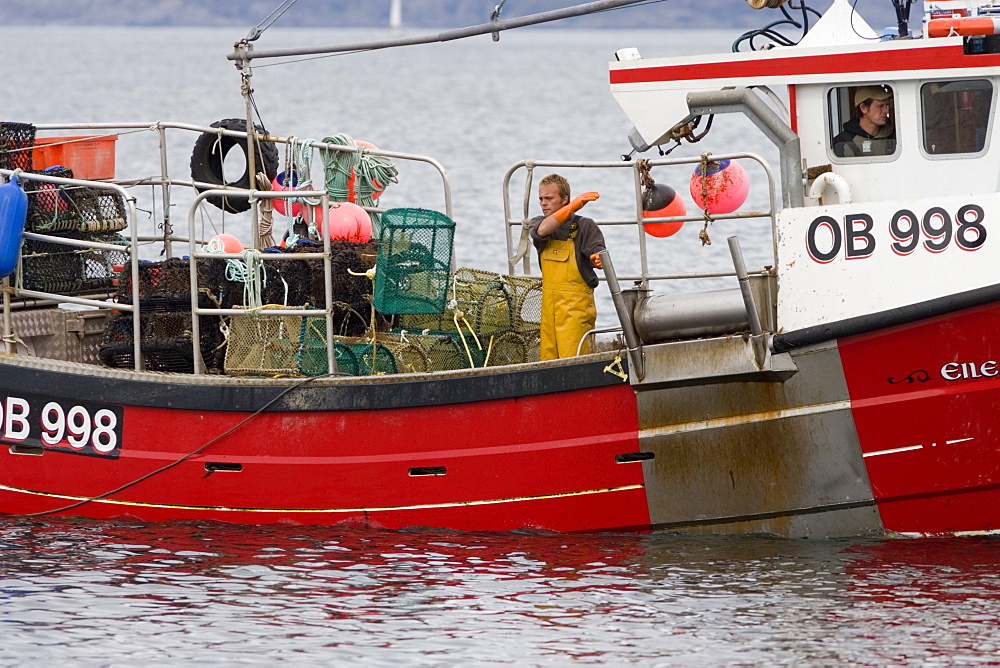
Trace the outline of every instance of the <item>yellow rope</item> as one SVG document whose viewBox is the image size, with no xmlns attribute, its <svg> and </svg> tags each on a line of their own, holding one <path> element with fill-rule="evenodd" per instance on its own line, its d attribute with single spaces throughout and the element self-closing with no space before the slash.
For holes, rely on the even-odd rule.
<svg viewBox="0 0 1000 668">
<path fill-rule="evenodd" d="M 483 368 L 489 366 L 489 362 L 491 355 L 493 345 L 495 338 L 492 334 L 491 336 L 484 361 Z"/>
<path fill-rule="evenodd" d="M 466 322 L 467 327 L 469 323 L 465 320 L 463 312 L 459 310 L 454 311 L 453 319 L 457 330 L 464 347 L 468 359 L 470 364 L 470 368 L 475 368 L 475 363 L 465 337 L 462 331 L 461 325 L 459 321 L 460 319 Z M 478 339 L 470 326 L 470 332 L 478 343 Z M 479 346 L 480 350 L 482 349 L 481 343 Z"/>
<path fill-rule="evenodd" d="M 370 334 L 370 343 L 372 347 L 370 367 L 373 376 L 375 372 L 377 348 L 376 325 L 376 310 L 372 304 L 371 313 L 371 319 L 369 328 Z M 374 297 L 374 286 L 376 275 L 376 270 L 374 267 L 364 272 L 356 272 L 350 269 L 346 269 L 350 275 L 357 276 L 366 276 L 372 283 Z"/>
</svg>

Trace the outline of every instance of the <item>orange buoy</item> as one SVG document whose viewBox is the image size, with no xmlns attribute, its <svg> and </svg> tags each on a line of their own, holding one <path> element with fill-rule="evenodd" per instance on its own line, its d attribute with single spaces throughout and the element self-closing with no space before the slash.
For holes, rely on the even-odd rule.
<svg viewBox="0 0 1000 668">
<path fill-rule="evenodd" d="M 204 251 L 209 252 L 242 253 L 245 249 L 241 241 L 236 237 L 229 234 L 224 233 L 218 234 L 211 238 L 205 246 Z"/>
<path fill-rule="evenodd" d="M 673 188 L 665 184 L 655 183 L 644 191 L 642 204 L 644 218 L 658 218 L 680 216 L 684 216 L 686 212 L 685 204 Z M 643 226 L 646 233 L 659 238 L 665 238 L 677 233 L 683 227 L 683 221 L 675 222 L 648 223 Z"/>
</svg>

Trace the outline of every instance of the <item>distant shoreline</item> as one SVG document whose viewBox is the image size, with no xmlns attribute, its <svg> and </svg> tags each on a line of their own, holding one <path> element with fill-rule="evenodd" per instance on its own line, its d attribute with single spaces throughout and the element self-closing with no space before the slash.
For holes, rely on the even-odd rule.
<svg viewBox="0 0 1000 668">
<path fill-rule="evenodd" d="M 97 3 L 77 0 L 34 0 L 29 3 L 8 2 L 0 4 L 0 26 L 108 26 L 249 28 L 260 23 L 277 4 L 277 0 L 235 3 L 230 0 L 177 0 L 167 3 L 144 0 L 101 0 Z M 763 26 L 785 18 L 779 9 L 753 10 L 742 0 L 663 0 L 657 3 L 646 4 L 548 24 L 563 29 L 651 29 L 674 30 L 699 29 L 731 30 L 735 33 Z M 302 0 L 274 22 L 274 27 L 361 28 L 389 27 L 389 0 Z M 496 2 L 492 0 L 403 0 L 403 28 L 407 30 L 442 30 L 487 23 Z M 584 0 L 563 0 L 556 4 L 549 0 L 517 0 L 506 7 L 500 18 L 512 18 L 578 4 Z M 896 23 L 890 0 L 861 0 L 859 13 L 876 29 Z M 804 0 L 820 13 L 830 6 L 832 0 Z M 911 25 L 920 23 L 918 11 L 911 11 Z M 784 31 L 793 36 L 797 29 L 785 25 Z M 800 18 L 800 11 L 788 10 L 793 17 Z M 810 13 L 810 23 L 817 19 Z"/>
</svg>

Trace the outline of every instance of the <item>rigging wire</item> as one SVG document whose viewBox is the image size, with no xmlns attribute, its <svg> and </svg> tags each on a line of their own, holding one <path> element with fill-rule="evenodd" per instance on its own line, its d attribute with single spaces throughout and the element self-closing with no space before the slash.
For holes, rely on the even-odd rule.
<svg viewBox="0 0 1000 668">
<path fill-rule="evenodd" d="M 859 33 L 854 23 L 854 18 L 857 13 L 856 5 L 858 4 L 858 0 L 853 0 L 851 7 L 851 14 L 850 27 L 857 37 L 869 41 L 881 41 L 881 37 L 877 36 L 873 37 L 862 35 Z"/>
<path fill-rule="evenodd" d="M 631 9 L 637 7 L 641 7 L 661 3 L 669 0 L 646 0 L 646 1 L 623 7 L 614 7 L 600 10 L 593 12 L 596 14 L 625 9 Z"/>
<path fill-rule="evenodd" d="M 253 68 L 257 69 L 297 63 L 340 56 L 352 55 L 377 50 L 375 47 L 370 49 L 360 49 L 349 51 L 296 58 L 263 64 L 255 63 Z M 626 6 L 614 7 L 600 10 L 593 12 L 595 14 L 647 6 L 669 1 L 670 0 L 644 0 L 646 1 Z M 499 11 L 508 0 L 502 0 L 493 11 L 499 16 Z"/>
<path fill-rule="evenodd" d="M 254 41 L 260 37 L 266 29 L 267 29 L 291 7 L 298 0 L 284 0 L 274 10 L 251 30 L 245 39 L 246 42 Z"/>
</svg>

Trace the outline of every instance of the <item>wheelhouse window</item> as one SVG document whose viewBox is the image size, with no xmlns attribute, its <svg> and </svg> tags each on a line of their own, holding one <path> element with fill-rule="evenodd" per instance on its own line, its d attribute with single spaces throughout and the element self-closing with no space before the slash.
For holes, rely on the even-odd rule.
<svg viewBox="0 0 1000 668">
<path fill-rule="evenodd" d="M 993 98 L 993 88 L 989 80 L 967 80 L 931 82 L 922 85 L 920 91 L 924 152 L 933 155 L 944 155 L 981 152 L 985 148 Z"/>
<path fill-rule="evenodd" d="M 828 92 L 828 108 L 830 149 L 834 156 L 848 160 L 861 159 L 889 159 L 897 153 L 895 118 L 895 95 L 892 87 L 882 84 L 866 84 L 833 88 Z"/>
</svg>

